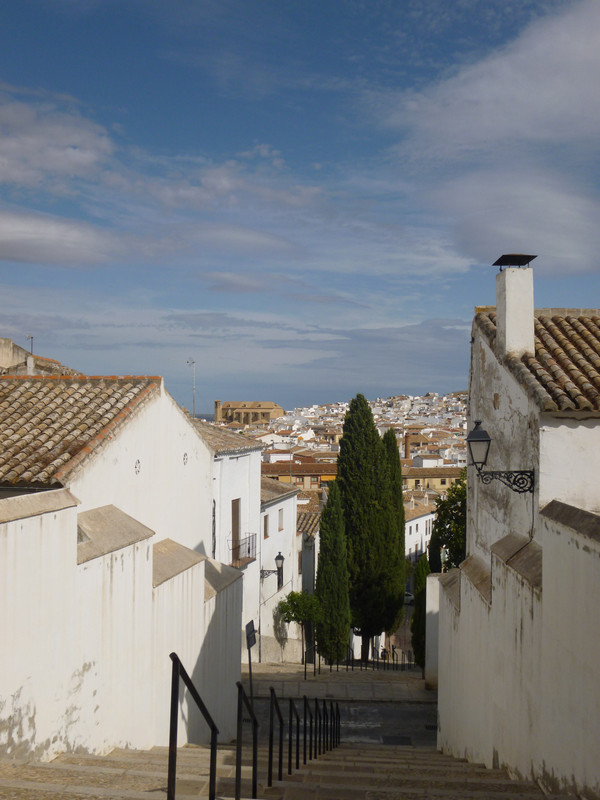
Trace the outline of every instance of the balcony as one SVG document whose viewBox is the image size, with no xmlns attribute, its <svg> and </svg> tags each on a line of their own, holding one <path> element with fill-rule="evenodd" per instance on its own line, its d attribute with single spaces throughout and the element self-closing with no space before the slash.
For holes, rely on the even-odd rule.
<svg viewBox="0 0 600 800">
<path fill-rule="evenodd" d="M 240 568 L 253 561 L 256 560 L 256 547 L 257 533 L 249 534 L 237 542 L 232 543 L 231 548 L 231 553 L 230 564 L 235 567 Z"/>
</svg>

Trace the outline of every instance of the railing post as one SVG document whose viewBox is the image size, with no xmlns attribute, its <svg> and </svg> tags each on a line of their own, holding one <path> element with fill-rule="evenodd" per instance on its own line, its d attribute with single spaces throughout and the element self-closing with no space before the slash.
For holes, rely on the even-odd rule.
<svg viewBox="0 0 600 800">
<path fill-rule="evenodd" d="M 171 699 L 170 714 L 169 745 L 167 800 L 175 800 L 176 769 L 177 753 L 177 737 L 179 705 L 179 673 L 178 664 L 172 654 L 171 656 L 172 662 Z"/>
<path fill-rule="evenodd" d="M 292 711 L 293 703 L 292 698 L 289 698 L 289 710 L 288 733 L 288 775 L 292 775 L 292 760 L 293 738 L 293 730 Z"/>
<path fill-rule="evenodd" d="M 268 787 L 272 786 L 273 749 L 273 737 L 274 715 L 274 691 L 273 687 L 270 687 L 270 709 L 269 740 L 268 765 Z"/>
<path fill-rule="evenodd" d="M 241 796 L 241 777 L 242 755 L 243 721 L 242 716 L 242 691 L 240 686 L 238 683 L 237 727 L 236 752 L 236 766 L 235 789 L 235 800 L 240 800 Z"/>
</svg>

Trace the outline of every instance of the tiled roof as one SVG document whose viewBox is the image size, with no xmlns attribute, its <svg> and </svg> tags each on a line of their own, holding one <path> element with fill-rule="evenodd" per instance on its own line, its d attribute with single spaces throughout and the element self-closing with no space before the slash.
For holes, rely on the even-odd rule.
<svg viewBox="0 0 600 800">
<path fill-rule="evenodd" d="M 242 435 L 222 427 L 217 426 L 201 420 L 193 419 L 192 422 L 202 437 L 212 450 L 218 455 L 222 453 L 238 453 L 262 450 L 262 445 Z"/>
<path fill-rule="evenodd" d="M 320 525 L 320 519 L 321 515 L 320 512 L 310 511 L 299 511 L 297 514 L 297 531 L 306 535 L 314 538 L 319 531 Z"/>
<path fill-rule="evenodd" d="M 0 379 L 0 484 L 51 486 L 61 485 L 71 470 L 99 446 L 150 395 L 159 391 L 161 379 L 157 377 L 118 377 L 24 376 Z"/>
<path fill-rule="evenodd" d="M 509 354 L 505 357 L 506 365 L 543 411 L 600 411 L 600 310 L 580 310 L 553 309 L 546 311 L 536 311 L 534 323 L 535 341 L 535 355 L 526 354 L 521 357 Z M 496 312 L 492 309 L 485 309 L 476 314 L 474 323 L 486 337 L 491 347 L 494 343 L 496 334 Z"/>
<path fill-rule="evenodd" d="M 261 504 L 272 502 L 272 501 L 281 499 L 286 496 L 298 495 L 299 491 L 296 487 L 292 487 L 290 484 L 284 484 L 277 480 L 266 477 L 261 477 Z"/>
<path fill-rule="evenodd" d="M 305 463 L 297 464 L 293 462 L 285 461 L 287 462 L 262 463 L 261 467 L 263 475 L 272 475 L 274 476 L 291 474 L 296 476 L 309 475 L 337 475 L 337 464 L 323 462 L 317 463 Z"/>
</svg>

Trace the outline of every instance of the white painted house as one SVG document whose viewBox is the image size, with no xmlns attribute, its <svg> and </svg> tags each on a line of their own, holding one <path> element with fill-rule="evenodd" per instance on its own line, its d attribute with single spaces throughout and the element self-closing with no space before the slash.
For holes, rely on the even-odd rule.
<svg viewBox="0 0 600 800">
<path fill-rule="evenodd" d="M 240 674 L 238 639 L 242 604 L 242 577 L 240 571 L 211 558 L 213 455 L 188 418 L 166 391 L 161 378 L 41 377 L 0 378 L 0 637 L 5 651 L 0 668 L 0 753 L 50 758 L 62 751 L 78 748 L 101 753 L 115 746 L 144 747 L 167 743 L 171 664 L 168 653 L 176 651 L 207 702 L 225 741 L 235 733 L 235 683 Z M 180 740 L 203 740 L 208 735 L 205 725 L 185 699 L 181 706 Z"/>
<path fill-rule="evenodd" d="M 573 791 L 585 796 L 600 796 L 600 614 L 600 348 L 600 310 L 561 309 L 534 310 L 532 269 L 507 268 L 497 276 L 497 306 L 477 309 L 474 321 L 471 357 L 469 431 L 477 419 L 492 438 L 485 472 L 503 473 L 483 482 L 472 465 L 468 467 L 467 556 L 461 567 L 439 578 L 439 745 L 446 753 L 491 765 L 507 765 L 514 773 L 542 780 L 551 792 Z M 509 471 L 534 471 L 534 492 L 515 493 L 507 484 Z M 428 611 L 435 611 L 435 579 L 428 580 Z"/>
<path fill-rule="evenodd" d="M 243 576 L 243 605 L 241 635 L 242 660 L 247 660 L 245 626 L 252 621 L 258 634 L 256 650 L 252 652 L 253 660 L 282 662 L 280 661 L 301 661 L 300 634 L 295 625 L 281 627 L 276 611 L 278 604 L 289 591 L 300 589 L 298 548 L 302 548 L 302 537 L 296 534 L 296 500 L 299 490 L 276 480 L 261 477 L 261 445 L 256 440 L 205 422 L 194 420 L 195 427 L 212 452 L 214 461 L 213 478 L 214 515 L 213 524 L 213 558 L 241 569 Z M 278 575 L 274 559 L 280 552 L 284 558 L 283 567 Z"/>
<path fill-rule="evenodd" d="M 277 610 L 278 603 L 291 591 L 300 591 L 302 587 L 299 566 L 300 558 L 298 554 L 302 547 L 302 535 L 296 530 L 298 489 L 270 478 L 261 477 L 261 516 L 260 559 L 261 568 L 260 589 L 256 599 L 256 615 L 253 619 L 258 619 L 259 643 L 259 660 L 267 662 L 300 662 L 302 658 L 301 633 L 295 624 L 287 625 L 281 622 Z M 280 553 L 284 558 L 282 570 L 278 570 L 275 559 Z"/>
</svg>

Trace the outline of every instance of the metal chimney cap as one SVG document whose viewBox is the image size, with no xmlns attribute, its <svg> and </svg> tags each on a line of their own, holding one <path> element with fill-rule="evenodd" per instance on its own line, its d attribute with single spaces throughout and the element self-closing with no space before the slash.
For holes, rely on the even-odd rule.
<svg viewBox="0 0 600 800">
<path fill-rule="evenodd" d="M 497 266 L 501 269 L 504 267 L 522 267 L 530 264 L 531 261 L 538 257 L 537 255 L 521 254 L 504 254 L 494 262 L 493 266 Z"/>
</svg>

